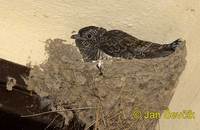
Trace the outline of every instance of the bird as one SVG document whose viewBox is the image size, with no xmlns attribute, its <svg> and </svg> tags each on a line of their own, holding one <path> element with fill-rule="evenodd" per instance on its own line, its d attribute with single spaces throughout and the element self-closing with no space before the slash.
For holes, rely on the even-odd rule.
<svg viewBox="0 0 200 130">
<path fill-rule="evenodd" d="M 87 26 L 80 29 L 77 34 L 73 34 L 70 38 L 75 39 L 75 43 L 79 50 L 85 62 L 89 62 L 94 61 L 101 60 L 107 57 L 115 57 L 132 60 L 133 58 L 138 59 L 149 59 L 154 58 L 165 57 L 173 53 L 183 40 L 179 39 L 178 39 L 168 44 L 163 44 L 155 43 L 148 41 L 142 40 L 131 35 L 123 31 L 119 30 L 106 30 L 106 29 L 102 27 L 91 26 Z"/>
</svg>

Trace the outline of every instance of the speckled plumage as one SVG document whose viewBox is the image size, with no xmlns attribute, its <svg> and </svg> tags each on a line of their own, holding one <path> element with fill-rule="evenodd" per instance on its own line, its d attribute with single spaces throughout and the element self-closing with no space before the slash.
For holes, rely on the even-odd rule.
<svg viewBox="0 0 200 130">
<path fill-rule="evenodd" d="M 153 43 L 148 41 L 144 41 L 137 38 L 127 33 L 120 30 L 113 30 L 107 31 L 106 29 L 99 27 L 92 26 L 88 26 L 83 28 L 79 30 L 78 34 L 72 35 L 71 38 L 75 39 L 76 45 L 79 49 L 82 55 L 84 60 L 87 61 L 97 60 L 102 58 L 103 53 L 108 55 L 112 57 L 119 57 L 127 59 L 137 58 L 138 59 L 152 58 L 163 57 L 167 56 L 174 52 L 176 48 L 180 44 L 181 40 L 177 39 L 177 40 L 169 44 L 163 44 Z"/>
</svg>

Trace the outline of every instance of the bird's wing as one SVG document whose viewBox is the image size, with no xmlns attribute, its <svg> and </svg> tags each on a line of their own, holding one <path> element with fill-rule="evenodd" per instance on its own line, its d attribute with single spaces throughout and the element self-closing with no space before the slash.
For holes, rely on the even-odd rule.
<svg viewBox="0 0 200 130">
<path fill-rule="evenodd" d="M 126 33 L 122 31 L 118 30 L 111 30 L 104 34 L 104 38 L 102 41 L 104 42 L 100 42 L 100 49 L 107 54 L 114 57 L 122 57 L 127 59 L 138 58 L 136 59 L 150 58 L 163 57 L 168 55 L 172 53 L 173 51 L 170 46 L 170 44 L 164 44 L 166 45 L 155 43 L 154 43 L 147 41 L 141 40 Z"/>
<path fill-rule="evenodd" d="M 111 31 L 106 32 L 103 36 L 103 38 L 100 43 L 100 49 L 107 54 L 115 57 L 120 57 L 122 53 L 126 52 L 128 51 L 128 47 L 130 46 L 134 46 L 133 41 L 137 39 L 124 32 L 117 30 L 113 30 Z M 133 39 L 130 39 L 131 38 Z"/>
<path fill-rule="evenodd" d="M 104 34 L 104 38 L 100 44 L 100 49 L 109 55 L 116 57 L 132 58 L 135 57 L 136 59 L 139 54 L 140 56 L 140 52 L 143 51 L 147 51 L 146 49 L 150 47 L 151 48 L 157 48 L 161 45 L 158 44 L 145 41 L 139 40 L 139 39 L 128 34 L 122 31 L 118 30 L 111 30 Z"/>
</svg>

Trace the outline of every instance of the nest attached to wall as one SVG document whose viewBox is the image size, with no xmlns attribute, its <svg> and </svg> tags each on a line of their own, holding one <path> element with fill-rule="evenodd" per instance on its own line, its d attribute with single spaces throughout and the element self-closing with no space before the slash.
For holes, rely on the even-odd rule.
<svg viewBox="0 0 200 130">
<path fill-rule="evenodd" d="M 49 107 L 53 110 L 60 110 L 68 108 L 72 108 L 78 118 L 86 124 L 85 129 L 88 129 L 92 127 L 96 130 L 122 130 L 154 130 L 159 119 L 151 119 L 137 118 L 134 112 L 137 108 L 141 113 L 148 111 L 153 112 L 158 112 L 162 113 L 168 106 L 173 96 L 178 79 L 185 67 L 186 62 L 185 58 L 186 54 L 186 49 L 184 41 L 179 48 L 178 47 L 174 53 L 166 57 L 151 59 L 134 59 L 130 60 L 113 58 L 108 60 L 103 60 L 103 76 L 99 76 L 99 71 L 96 67 L 96 63 L 87 63 L 83 62 L 82 58 L 76 46 L 64 44 L 62 39 L 57 39 L 51 40 L 52 39 L 46 41 L 46 51 L 49 57 L 44 63 L 38 66 L 34 66 L 32 70 L 28 81 L 27 82 L 29 89 L 36 91 L 41 97 L 41 104 L 45 105 L 45 97 L 50 97 L 51 101 L 51 106 Z M 62 112 L 66 119 L 66 123 L 69 123 L 73 115 L 71 111 Z"/>
</svg>

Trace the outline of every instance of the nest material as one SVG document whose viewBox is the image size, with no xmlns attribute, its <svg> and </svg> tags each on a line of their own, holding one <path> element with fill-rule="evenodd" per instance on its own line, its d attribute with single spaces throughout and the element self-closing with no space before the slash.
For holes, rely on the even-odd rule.
<svg viewBox="0 0 200 130">
<path fill-rule="evenodd" d="M 185 58 L 186 54 L 185 42 L 178 47 L 174 53 L 166 57 L 151 59 L 131 59 L 133 60 L 117 59 L 113 58 L 108 60 L 103 60 L 103 76 L 99 76 L 99 71 L 96 67 L 96 63 L 84 63 L 78 50 L 75 46 L 63 44 L 63 40 L 57 39 L 53 40 L 47 40 L 46 51 L 48 53 L 49 57 L 46 62 L 38 66 L 34 66 L 31 72 L 31 74 L 27 83 L 29 87 L 37 92 L 41 96 L 45 96 L 49 95 L 53 100 L 53 109 L 72 108 L 96 107 L 96 109 L 79 110 L 75 111 L 78 115 L 79 119 L 86 123 L 85 129 L 90 127 L 92 125 L 100 130 L 154 130 L 158 119 L 142 119 L 144 118 L 135 119 L 133 112 L 136 109 L 142 112 L 150 111 L 151 112 L 158 112 L 162 113 L 168 106 L 172 98 L 179 77 L 185 67 L 186 62 Z M 71 119 L 70 112 L 65 112 L 66 122 L 67 122 Z"/>
</svg>

